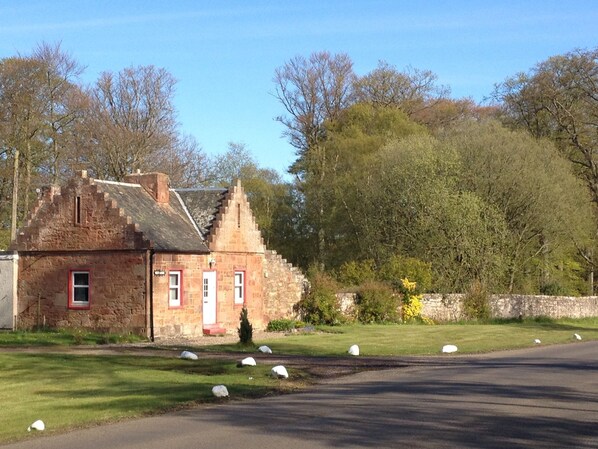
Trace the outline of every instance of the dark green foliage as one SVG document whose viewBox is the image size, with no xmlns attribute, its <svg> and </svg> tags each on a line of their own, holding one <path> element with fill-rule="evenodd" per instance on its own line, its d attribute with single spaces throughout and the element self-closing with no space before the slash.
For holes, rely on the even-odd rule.
<svg viewBox="0 0 598 449">
<path fill-rule="evenodd" d="M 363 323 L 400 322 L 400 317 L 399 309 L 400 301 L 399 297 L 395 292 L 390 285 L 382 282 L 368 282 L 359 289 L 356 302 L 357 308 L 358 320 Z"/>
<path fill-rule="evenodd" d="M 313 270 L 308 275 L 311 282 L 311 289 L 307 296 L 294 306 L 295 311 L 302 317 L 303 321 L 313 324 L 322 324 L 333 325 L 342 323 L 342 315 L 336 293 L 339 287 L 336 281 L 329 275 L 323 272 Z"/>
<path fill-rule="evenodd" d="M 567 295 L 567 293 L 563 287 L 557 282 L 551 282 L 541 286 L 540 291 L 541 295 L 558 296 L 563 296 Z"/>
<path fill-rule="evenodd" d="M 306 325 L 302 321 L 298 321 L 289 319 L 278 319 L 276 320 L 271 320 L 268 324 L 266 330 L 270 332 L 276 332 L 291 331 L 297 329 L 302 328 Z"/>
<path fill-rule="evenodd" d="M 243 307 L 240 314 L 240 327 L 238 328 L 238 332 L 240 343 L 244 345 L 249 345 L 253 344 L 252 338 L 253 328 L 251 323 L 249 321 L 247 308 Z"/>
<path fill-rule="evenodd" d="M 464 297 L 463 302 L 464 313 L 467 319 L 482 320 L 488 320 L 490 317 L 489 294 L 484 284 L 476 280 L 471 285 Z"/>
</svg>

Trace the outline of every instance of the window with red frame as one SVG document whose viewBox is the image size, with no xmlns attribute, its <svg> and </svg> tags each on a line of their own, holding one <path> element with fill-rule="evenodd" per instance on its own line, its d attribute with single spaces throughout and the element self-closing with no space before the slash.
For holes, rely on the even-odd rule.
<svg viewBox="0 0 598 449">
<path fill-rule="evenodd" d="M 244 281 L 245 273 L 241 271 L 234 272 L 234 300 L 235 304 L 243 304 L 245 301 L 245 286 Z"/>
<path fill-rule="evenodd" d="M 174 270 L 169 272 L 169 307 L 181 307 L 182 289 L 182 271 Z"/>
</svg>

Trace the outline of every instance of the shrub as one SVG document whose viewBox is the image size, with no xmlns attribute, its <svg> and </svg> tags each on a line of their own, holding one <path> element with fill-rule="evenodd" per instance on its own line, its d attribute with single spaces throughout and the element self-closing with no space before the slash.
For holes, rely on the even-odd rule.
<svg viewBox="0 0 598 449">
<path fill-rule="evenodd" d="M 387 283 L 371 281 L 365 284 L 358 291 L 356 300 L 358 320 L 363 323 L 398 322 L 400 319 L 399 310 L 399 299 L 391 287 Z"/>
<path fill-rule="evenodd" d="M 426 291 L 431 287 L 432 281 L 432 275 L 431 264 L 422 261 L 416 258 L 399 256 L 393 256 L 381 265 L 379 279 L 390 283 L 397 290 L 401 291 L 403 287 L 402 283 L 402 279 L 409 279 L 415 282 L 417 293 Z"/>
<path fill-rule="evenodd" d="M 270 332 L 292 331 L 292 330 L 305 327 L 305 323 L 304 322 L 288 319 L 278 319 L 276 320 L 271 320 L 268 324 L 266 330 Z"/>
<path fill-rule="evenodd" d="M 404 322 L 409 322 L 418 321 L 427 323 L 431 321 L 421 318 L 422 302 L 422 294 L 415 294 L 417 287 L 417 283 L 409 281 L 408 277 L 401 279 L 401 291 L 403 295 L 402 302 L 402 318 Z"/>
<path fill-rule="evenodd" d="M 253 329 L 251 324 L 249 321 L 247 308 L 243 307 L 240 314 L 240 327 L 238 328 L 238 332 L 240 343 L 244 345 L 252 345 L 252 333 Z"/>
<path fill-rule="evenodd" d="M 463 309 L 465 317 L 469 319 L 486 320 L 490 318 L 489 294 L 484 284 L 478 280 L 475 280 L 470 286 L 463 299 Z"/>
<path fill-rule="evenodd" d="M 342 323 L 343 319 L 336 293 L 338 289 L 338 284 L 332 277 L 323 272 L 316 271 L 308 274 L 310 274 L 311 288 L 307 296 L 297 303 L 294 307 L 295 312 L 299 313 L 303 321 L 318 325 L 321 324 L 333 325 Z"/>
<path fill-rule="evenodd" d="M 369 259 L 361 261 L 352 261 L 346 262 L 338 269 L 337 278 L 339 282 L 345 286 L 358 286 L 370 281 L 376 280 L 376 273 L 374 261 Z"/>
<path fill-rule="evenodd" d="M 555 296 L 566 296 L 568 292 L 567 292 L 565 288 L 561 286 L 558 282 L 552 282 L 542 285 L 540 288 L 540 292 L 542 295 Z"/>
</svg>

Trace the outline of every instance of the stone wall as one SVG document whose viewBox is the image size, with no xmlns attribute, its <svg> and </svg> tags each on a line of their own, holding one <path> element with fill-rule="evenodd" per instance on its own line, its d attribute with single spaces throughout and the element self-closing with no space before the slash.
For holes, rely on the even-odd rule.
<svg viewBox="0 0 598 449">
<path fill-rule="evenodd" d="M 293 306 L 301 300 L 307 288 L 307 280 L 300 270 L 294 267 L 274 251 L 267 251 L 264 263 L 264 317 L 266 325 L 269 321 L 276 319 L 289 318 L 296 318 Z"/>
<path fill-rule="evenodd" d="M 531 295 L 492 295 L 488 299 L 492 318 L 504 318 L 535 317 L 543 316 L 551 318 L 573 318 L 598 317 L 598 296 L 582 297 L 575 297 Z M 462 302 L 464 295 L 460 294 L 424 294 L 422 315 L 439 322 L 456 321 L 464 318 Z"/>
<path fill-rule="evenodd" d="M 42 255 L 25 253 L 19 253 L 19 266 L 18 307 L 17 328 L 27 328 L 45 326 L 56 328 L 86 328 L 106 332 L 133 332 L 144 335 L 146 331 L 145 266 L 144 253 L 115 251 L 99 253 L 77 252 L 46 254 Z M 82 270 L 89 271 L 90 296 L 89 307 L 82 309 L 70 308 L 68 303 L 70 270 Z"/>
</svg>

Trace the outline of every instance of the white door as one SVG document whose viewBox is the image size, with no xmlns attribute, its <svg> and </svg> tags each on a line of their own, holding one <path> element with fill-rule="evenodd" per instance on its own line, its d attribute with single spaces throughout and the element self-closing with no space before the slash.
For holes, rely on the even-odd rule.
<svg viewBox="0 0 598 449">
<path fill-rule="evenodd" d="M 216 323 L 216 271 L 207 271 L 203 273 L 203 325 L 210 325 Z"/>
</svg>

